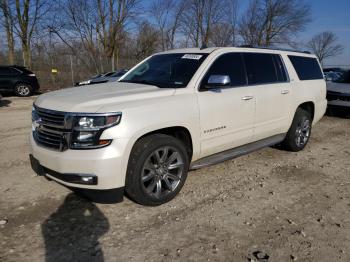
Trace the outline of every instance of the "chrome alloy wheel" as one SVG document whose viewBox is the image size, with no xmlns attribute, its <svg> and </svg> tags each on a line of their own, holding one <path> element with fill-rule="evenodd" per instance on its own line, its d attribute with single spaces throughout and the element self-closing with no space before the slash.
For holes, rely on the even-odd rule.
<svg viewBox="0 0 350 262">
<path fill-rule="evenodd" d="M 303 118 L 299 123 L 296 129 L 295 138 L 295 142 L 298 147 L 303 147 L 307 142 L 310 136 L 311 127 L 310 122 L 310 120 L 306 118 Z"/>
<path fill-rule="evenodd" d="M 163 197 L 176 190 L 181 181 L 182 176 L 184 171 L 184 162 L 182 158 L 180 153 L 174 147 L 166 146 L 157 149 L 151 153 L 145 162 L 142 169 L 141 180 L 141 184 L 143 188 L 144 192 L 158 199 Z"/>
<path fill-rule="evenodd" d="M 24 85 L 20 85 L 17 87 L 17 91 L 20 96 L 28 96 L 30 93 L 30 88 L 28 86 Z"/>
</svg>

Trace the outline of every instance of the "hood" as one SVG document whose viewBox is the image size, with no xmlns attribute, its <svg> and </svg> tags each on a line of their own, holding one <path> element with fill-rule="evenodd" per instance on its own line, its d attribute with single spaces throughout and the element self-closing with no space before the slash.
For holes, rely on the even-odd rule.
<svg viewBox="0 0 350 262">
<path fill-rule="evenodd" d="M 328 82 L 327 83 L 327 91 L 342 93 L 346 94 L 350 94 L 350 84 L 344 83 Z"/>
<path fill-rule="evenodd" d="M 98 112 L 100 108 L 109 105 L 117 106 L 118 104 L 128 102 L 134 102 L 138 100 L 153 99 L 159 97 L 172 96 L 176 89 L 160 88 L 155 86 L 131 83 L 112 82 L 103 84 L 82 86 L 50 92 L 39 96 L 34 103 L 36 106 L 47 109 L 68 112 L 86 112 L 91 113 Z"/>
</svg>

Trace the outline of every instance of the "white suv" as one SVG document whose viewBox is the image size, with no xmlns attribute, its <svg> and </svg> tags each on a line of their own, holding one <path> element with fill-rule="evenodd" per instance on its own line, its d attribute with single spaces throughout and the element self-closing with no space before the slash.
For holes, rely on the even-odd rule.
<svg viewBox="0 0 350 262">
<path fill-rule="evenodd" d="M 252 48 L 233 48 L 180 49 L 155 54 L 138 64 L 117 82 L 73 88 L 43 94 L 34 102 L 32 114 L 33 126 L 30 138 L 32 167 L 37 173 L 84 194 L 96 201 L 120 201 L 125 193 L 136 202 L 146 205 L 159 205 L 172 199 L 182 188 L 189 170 L 211 165 L 267 146 L 276 145 L 291 151 L 298 151 L 304 148 L 310 137 L 312 125 L 321 119 L 326 109 L 326 85 L 318 62 L 314 55 L 298 52 Z"/>
</svg>

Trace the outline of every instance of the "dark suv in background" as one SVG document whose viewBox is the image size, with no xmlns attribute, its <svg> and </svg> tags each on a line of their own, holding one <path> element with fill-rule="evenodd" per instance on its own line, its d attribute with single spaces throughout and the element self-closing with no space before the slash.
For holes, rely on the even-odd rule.
<svg viewBox="0 0 350 262">
<path fill-rule="evenodd" d="M 334 114 L 333 109 L 341 109 L 350 110 L 350 70 L 344 70 L 340 73 L 339 77 L 331 81 L 327 81 L 327 93 L 328 107 L 328 111 L 331 115 L 333 112 Z M 347 112 L 350 113 L 350 111 Z"/>
<path fill-rule="evenodd" d="M 0 66 L 0 92 L 14 92 L 18 96 L 24 97 L 29 96 L 35 91 L 39 90 L 39 85 L 38 80 L 34 73 L 30 71 L 24 67 L 18 66 Z"/>
</svg>

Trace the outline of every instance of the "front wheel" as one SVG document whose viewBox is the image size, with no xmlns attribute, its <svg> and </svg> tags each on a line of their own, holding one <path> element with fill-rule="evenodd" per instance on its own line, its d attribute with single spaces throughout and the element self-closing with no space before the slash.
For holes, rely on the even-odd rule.
<svg viewBox="0 0 350 262">
<path fill-rule="evenodd" d="M 290 151 L 292 151 L 296 152 L 301 150 L 305 147 L 308 142 L 311 135 L 312 121 L 311 117 L 309 112 L 300 108 L 298 108 L 296 112 L 291 126 L 283 142 L 282 143 L 282 147 Z"/>
<path fill-rule="evenodd" d="M 16 95 L 20 97 L 26 97 L 31 95 L 32 93 L 32 87 L 30 85 L 22 83 L 16 85 L 14 90 Z"/>
<path fill-rule="evenodd" d="M 126 181 L 126 192 L 131 199 L 140 204 L 152 206 L 160 205 L 169 201 L 175 197 L 179 192 L 186 181 L 189 164 L 189 158 L 184 144 L 179 140 L 171 136 L 160 134 L 154 134 L 141 139 L 137 141 L 132 150 L 129 160 Z"/>
</svg>

